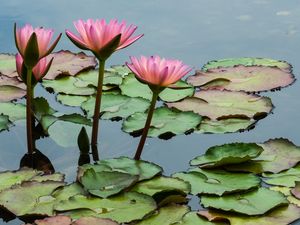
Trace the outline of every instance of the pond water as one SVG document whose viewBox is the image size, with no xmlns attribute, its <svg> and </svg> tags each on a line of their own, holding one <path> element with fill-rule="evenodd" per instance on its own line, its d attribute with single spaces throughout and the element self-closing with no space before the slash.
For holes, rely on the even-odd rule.
<svg viewBox="0 0 300 225">
<path fill-rule="evenodd" d="M 137 33 L 145 33 L 144 37 L 131 46 L 114 54 L 109 60 L 108 65 L 121 64 L 129 60 L 128 56 L 151 55 L 156 54 L 166 57 L 180 59 L 197 69 L 209 60 L 236 57 L 264 57 L 285 60 L 293 65 L 296 78 L 300 72 L 300 4 L 299 0 L 282 1 L 278 0 L 233 0 L 229 1 L 215 0 L 196 0 L 184 1 L 176 0 L 128 1 L 114 0 L 108 1 L 88 0 L 84 1 L 48 0 L 41 1 L 35 0 L 21 1 L 12 0 L 1 2 L 0 15 L 0 52 L 16 53 L 13 36 L 13 25 L 15 21 L 20 26 L 28 22 L 36 26 L 42 26 L 54 28 L 56 33 L 63 32 L 66 28 L 73 29 L 73 21 L 78 19 L 97 18 L 114 18 L 123 19 L 138 26 Z M 231 134 L 196 134 L 176 136 L 167 141 L 155 138 L 148 139 L 144 151 L 142 158 L 156 163 L 162 166 L 167 174 L 188 169 L 189 160 L 202 153 L 210 146 L 233 142 L 263 142 L 271 138 L 284 137 L 300 146 L 300 127 L 298 123 L 300 119 L 300 84 L 297 82 L 291 86 L 276 92 L 261 93 L 263 95 L 270 96 L 275 107 L 272 114 L 259 122 L 254 129 L 247 132 Z M 123 155 L 133 156 L 139 139 L 122 132 L 120 122 L 101 121 L 101 126 L 99 140 L 101 158 L 109 158 Z M 1 132 L 0 137 L 0 170 L 13 170 L 18 168 L 20 159 L 26 151 L 26 136 L 24 123 L 18 123 L 7 132 Z M 37 141 L 37 146 L 52 162 L 56 170 L 66 174 L 68 182 L 74 180 L 77 168 L 78 148 L 63 148 L 48 138 Z M 54 95 L 47 92 L 42 88 L 38 86 L 36 94 L 47 98 L 51 105 L 57 109 L 66 109 L 55 101 Z M 78 50 L 64 35 L 56 49 L 68 49 L 77 53 Z M 20 224 L 20 221 L 12 221 L 7 224 Z M 198 204 L 196 200 L 192 205 L 196 208 Z M 74 113 L 74 108 L 68 111 Z"/>
</svg>

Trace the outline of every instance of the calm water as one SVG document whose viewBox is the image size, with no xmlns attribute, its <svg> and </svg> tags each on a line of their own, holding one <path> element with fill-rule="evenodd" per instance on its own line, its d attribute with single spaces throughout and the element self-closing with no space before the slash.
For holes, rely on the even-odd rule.
<svg viewBox="0 0 300 225">
<path fill-rule="evenodd" d="M 285 60 L 291 63 L 294 68 L 294 74 L 298 77 L 300 66 L 300 0 L 233 0 L 229 1 L 221 0 L 192 0 L 188 1 L 170 0 L 161 1 L 157 0 L 147 1 L 132 0 L 128 1 L 114 0 L 108 1 L 92 0 L 78 1 L 56 0 L 31 0 L 23 1 L 11 0 L 1 2 L 0 15 L 0 52 L 15 53 L 13 34 L 13 23 L 17 22 L 19 26 L 28 23 L 38 26 L 53 27 L 57 33 L 62 32 L 67 28 L 73 29 L 73 21 L 78 19 L 97 18 L 119 18 L 138 25 L 137 33 L 145 33 L 144 37 L 133 45 L 113 55 L 110 59 L 109 64 L 122 64 L 127 61 L 129 55 L 149 55 L 158 54 L 165 57 L 178 58 L 197 69 L 209 60 L 233 57 L 266 57 Z M 142 159 L 155 162 L 164 167 L 166 174 L 187 169 L 189 160 L 202 153 L 210 146 L 238 141 L 251 142 L 262 142 L 274 137 L 285 137 L 300 146 L 300 128 L 299 124 L 300 116 L 300 83 L 296 82 L 293 86 L 286 88 L 279 92 L 263 94 L 271 97 L 275 108 L 272 114 L 258 123 L 255 129 L 248 132 L 235 134 L 205 135 L 196 134 L 178 136 L 168 141 L 157 139 L 148 139 Z M 121 122 L 101 121 L 100 139 L 101 157 L 108 158 L 123 155 L 133 156 L 138 140 L 120 131 Z M 18 169 L 20 157 L 26 152 L 24 123 L 20 123 L 8 132 L 1 132 L 0 137 L 0 170 Z M 75 176 L 78 150 L 74 148 L 63 149 L 48 138 L 37 141 L 37 147 L 50 158 L 56 170 L 67 174 L 67 181 L 73 181 Z M 63 49 L 78 50 L 64 35 L 56 50 Z M 59 109 L 64 108 L 54 101 L 54 96 L 39 88 L 38 94 L 47 97 L 53 107 Z M 8 224 L 21 224 L 17 220 Z"/>
</svg>

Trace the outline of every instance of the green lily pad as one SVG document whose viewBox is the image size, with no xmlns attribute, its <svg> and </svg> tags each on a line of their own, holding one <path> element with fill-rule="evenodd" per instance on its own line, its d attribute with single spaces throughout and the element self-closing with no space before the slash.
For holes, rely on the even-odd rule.
<svg viewBox="0 0 300 225">
<path fill-rule="evenodd" d="M 201 215 L 207 218 L 208 220 L 213 221 L 225 221 L 223 220 L 230 221 L 230 225 L 287 225 L 299 219 L 300 215 L 300 208 L 292 204 L 291 204 L 287 206 L 283 206 L 275 209 L 265 215 L 252 217 L 235 214 L 221 213 L 223 212 L 210 210 L 208 211 L 204 211 L 202 210 L 198 212 Z"/>
<path fill-rule="evenodd" d="M 171 192 L 169 191 L 177 192 L 180 194 L 185 195 L 189 193 L 191 188 L 189 183 L 179 179 L 170 177 L 159 176 L 151 179 L 152 180 L 148 180 L 140 182 L 134 186 L 131 190 L 132 191 L 136 191 L 136 192 L 145 194 L 149 195 L 153 197 L 157 194 L 164 192 Z"/>
<path fill-rule="evenodd" d="M 124 77 L 130 74 L 131 73 L 133 72 L 125 65 L 112 65 L 114 66 L 110 66 L 112 67 L 105 69 L 110 72 L 116 73 L 121 76 Z"/>
<path fill-rule="evenodd" d="M 24 182 L 20 185 L 14 186 L 12 188 L 4 190 L 0 194 L 0 204 L 8 210 L 17 216 L 23 216 L 32 214 L 49 216 L 53 215 L 53 209 L 49 203 L 53 202 L 53 197 L 50 196 L 53 191 L 57 188 L 65 184 L 62 182 L 51 181 L 39 182 L 32 181 L 30 182 Z"/>
<path fill-rule="evenodd" d="M 273 90 L 290 85 L 296 80 L 292 73 L 288 70 L 283 70 L 279 68 L 275 67 L 257 66 L 248 66 L 238 65 L 233 67 L 223 67 L 212 69 L 205 71 L 197 71 L 195 76 L 191 76 L 187 79 L 188 83 L 198 87 L 199 85 L 203 89 L 217 88 L 222 90 L 224 89 L 234 91 L 257 92 L 262 91 Z"/>
<path fill-rule="evenodd" d="M 288 187 L 295 187 L 297 181 L 300 181 L 300 167 L 298 166 L 295 167 L 290 169 L 282 172 L 273 174 L 265 173 L 263 175 L 266 179 L 263 181 L 268 184 L 273 185 Z"/>
<path fill-rule="evenodd" d="M 0 54 L 0 74 L 5 75 L 9 77 L 17 77 L 18 75 L 16 70 L 16 66 L 15 55 L 9 54 Z"/>
<path fill-rule="evenodd" d="M 88 96 L 94 94 L 96 91 L 97 90 L 93 87 L 88 87 L 90 86 L 85 87 L 81 87 L 75 86 L 75 82 L 79 81 L 78 80 L 78 79 L 72 76 L 64 76 L 53 80 L 43 80 L 42 85 L 48 90 L 52 91 L 56 93 L 60 93 L 74 95 Z"/>
<path fill-rule="evenodd" d="M 0 132 L 4 130 L 8 130 L 10 124 L 9 117 L 6 115 L 0 115 Z"/>
<path fill-rule="evenodd" d="M 180 112 L 166 108 L 167 107 L 161 107 L 156 109 L 155 109 L 148 134 L 149 137 L 160 137 L 168 134 L 175 135 L 183 134 L 189 132 L 193 131 L 201 121 L 201 116 L 198 115 L 192 112 Z M 147 113 L 135 113 L 129 117 L 123 122 L 122 127 L 122 131 L 129 133 L 141 131 L 144 127 L 147 116 Z"/>
<path fill-rule="evenodd" d="M 278 192 L 267 189 L 262 187 L 256 190 L 250 192 L 226 195 L 220 197 L 214 196 L 201 196 L 201 203 L 206 207 L 224 210 L 225 211 L 235 212 L 248 215 L 262 215 L 267 212 L 276 207 L 289 204 L 284 195 Z"/>
<path fill-rule="evenodd" d="M 150 104 L 150 102 L 144 99 L 140 98 L 133 98 L 126 96 L 114 93 L 103 93 L 102 97 L 101 110 L 102 115 L 101 116 L 102 119 L 123 118 L 125 118 L 137 112 L 143 112 L 147 110 Z M 88 117 L 92 117 L 94 113 L 95 99 L 95 97 L 90 97 L 87 101 L 83 102 L 81 106 L 83 110 L 87 113 Z"/>
<path fill-rule="evenodd" d="M 207 133 L 216 134 L 229 133 L 242 132 L 248 130 L 253 129 L 256 123 L 256 121 L 251 119 L 245 119 L 233 118 L 218 120 L 212 120 L 205 118 L 201 121 L 200 127 L 199 125 L 198 129 L 194 132 L 197 133 Z"/>
<path fill-rule="evenodd" d="M 63 182 L 65 178 L 65 175 L 61 173 L 52 173 L 54 174 L 49 174 L 40 176 L 36 176 L 30 179 L 30 181 L 44 182 L 45 181 L 52 181 Z"/>
<path fill-rule="evenodd" d="M 237 92 L 214 90 L 206 90 L 195 93 L 194 97 L 187 98 L 182 101 L 173 103 L 167 103 L 168 107 L 176 108 L 182 111 L 192 111 L 202 116 L 208 117 L 212 120 L 218 120 L 232 118 L 249 118 L 260 119 L 266 116 L 273 108 L 270 98 L 247 94 L 243 92 Z"/>
<path fill-rule="evenodd" d="M 139 181 L 150 179 L 155 176 L 162 173 L 162 168 L 156 164 L 141 160 L 135 160 L 125 157 L 121 157 L 117 158 L 110 159 L 98 161 L 97 160 L 96 164 L 86 164 L 78 168 L 78 180 L 83 175 L 84 171 L 91 168 L 95 170 L 97 172 L 105 171 L 120 172 L 130 174 L 133 176 L 139 176 Z"/>
<path fill-rule="evenodd" d="M 55 200 L 58 204 L 58 202 L 63 200 L 67 200 L 71 197 L 78 195 L 87 195 L 87 193 L 79 183 L 73 183 L 57 188 L 51 195 L 54 199 L 55 197 Z"/>
<path fill-rule="evenodd" d="M 26 106 L 23 104 L 19 103 L 3 102 L 5 103 L 0 103 L 0 114 L 6 115 L 8 116 L 10 121 L 13 122 L 17 121 L 18 120 L 25 119 L 26 117 Z"/>
<path fill-rule="evenodd" d="M 124 78 L 123 83 L 119 86 L 123 95 L 126 95 L 132 97 L 141 97 L 151 101 L 152 97 L 152 92 L 148 85 L 142 83 L 135 78 L 134 74 L 130 74 Z M 178 101 L 186 97 L 191 96 L 193 95 L 194 91 L 194 87 L 181 80 L 179 81 L 172 86 L 176 87 L 184 89 L 175 89 L 167 88 L 163 91 L 160 93 L 159 98 L 163 100 L 164 101 L 171 102 Z"/>
<path fill-rule="evenodd" d="M 266 58 L 256 58 L 245 57 L 241 58 L 232 58 L 217 60 L 209 61 L 208 63 L 203 66 L 202 70 L 207 71 L 205 70 L 213 69 L 221 67 L 232 67 L 240 65 L 247 66 L 260 66 L 273 67 L 277 67 L 284 70 L 291 70 L 291 65 L 284 61 L 277 60 Z"/>
<path fill-rule="evenodd" d="M 42 117 L 46 115 L 53 115 L 56 111 L 52 108 L 50 106 L 46 99 L 42 97 L 38 97 L 33 100 L 33 111 L 36 118 L 40 121 L 41 121 Z"/>
<path fill-rule="evenodd" d="M 73 53 L 67 50 L 60 50 L 62 51 L 52 53 L 48 57 L 49 59 L 53 58 L 53 61 L 51 66 L 47 74 L 44 78 L 44 79 L 53 80 L 58 76 L 60 75 L 64 75 L 73 76 L 84 70 L 93 69 L 97 64 L 96 58 L 93 56 L 88 56 L 84 53 L 83 52 L 77 53 Z"/>
<path fill-rule="evenodd" d="M 59 94 L 56 96 L 56 100 L 62 104 L 69 106 L 76 107 L 82 106 L 81 105 L 82 103 L 86 101 L 91 97 L 87 96 L 83 96 L 71 95 Z"/>
<path fill-rule="evenodd" d="M 137 223 L 136 225 L 170 225 L 175 223 L 181 221 L 182 217 L 189 211 L 189 208 L 187 206 L 183 205 L 171 205 L 169 206 L 163 207 L 159 209 L 159 211 L 155 214 Z"/>
<path fill-rule="evenodd" d="M 231 164 L 235 164 L 245 162 L 257 157 L 262 153 L 264 149 L 260 146 L 255 143 L 232 143 L 230 144 L 226 144 L 218 146 L 214 146 L 208 149 L 204 155 L 195 158 L 189 163 L 193 166 L 198 166 L 207 168 L 218 167 L 224 165 Z"/>
<path fill-rule="evenodd" d="M 260 144 L 264 149 L 260 156 L 254 160 L 241 164 L 231 165 L 226 168 L 234 171 L 247 171 L 257 173 L 267 172 L 274 173 L 278 173 L 285 170 L 289 169 L 296 165 L 300 160 L 300 148 L 287 139 L 281 138 L 271 139 L 264 143 Z"/>
<path fill-rule="evenodd" d="M 0 86 L 0 102 L 8 102 L 14 100 L 19 99 L 25 96 L 26 94 L 26 90 L 23 89 L 15 86 L 7 85 L 2 85 L 4 86 Z"/>
<path fill-rule="evenodd" d="M 156 205 L 154 200 L 149 196 L 134 192 L 128 192 L 123 194 L 105 199 L 100 198 L 96 197 L 88 197 L 81 195 L 77 195 L 66 200 L 60 202 L 55 205 L 55 211 L 63 211 L 70 215 L 73 219 L 80 218 L 83 216 L 92 216 L 100 218 L 106 218 L 111 219 L 120 223 L 127 223 L 132 221 L 141 219 L 148 214 L 152 212 L 156 209 Z"/>
<path fill-rule="evenodd" d="M 295 186 L 291 191 L 291 192 L 293 195 L 294 196 L 298 199 L 300 199 L 300 182 L 298 181 L 297 181 Z"/>
<path fill-rule="evenodd" d="M 107 219 L 98 218 L 92 217 L 85 217 L 81 218 L 72 223 L 72 225 L 118 225 L 117 223 L 111 220 Z"/>
<path fill-rule="evenodd" d="M 112 195 L 118 194 L 119 193 L 123 190 L 131 186 L 138 181 L 138 176 L 120 172 L 114 171 L 104 171 L 96 172 L 93 168 L 85 170 L 84 174 L 80 178 L 80 182 L 84 187 L 87 191 L 93 195 L 98 196 L 102 198 L 106 198 Z"/>
<path fill-rule="evenodd" d="M 181 221 L 174 224 L 175 225 L 217 225 L 219 224 L 220 225 L 224 223 L 216 223 L 208 221 L 205 219 L 201 217 L 196 213 L 198 212 L 193 211 L 191 212 L 187 212 L 189 213 L 185 214 Z"/>
<path fill-rule="evenodd" d="M 190 183 L 191 185 L 191 192 L 193 195 L 204 194 L 211 194 L 221 196 L 221 195 L 235 192 L 244 191 L 260 186 L 260 178 L 252 174 L 240 173 L 231 173 L 226 171 L 220 170 L 205 170 L 198 168 L 190 170 L 188 173 L 180 172 L 182 173 L 175 173 L 173 176 L 181 179 Z"/>
</svg>

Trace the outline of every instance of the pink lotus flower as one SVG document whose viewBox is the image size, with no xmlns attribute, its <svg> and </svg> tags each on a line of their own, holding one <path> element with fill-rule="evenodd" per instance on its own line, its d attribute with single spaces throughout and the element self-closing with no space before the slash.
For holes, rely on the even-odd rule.
<svg viewBox="0 0 300 225">
<path fill-rule="evenodd" d="M 33 75 L 37 81 L 41 80 L 47 73 L 52 63 L 53 57 L 47 64 L 47 57 L 43 57 L 45 58 L 40 59 L 38 63 L 33 67 L 32 71 Z M 18 75 L 23 79 L 24 74 L 26 74 L 23 62 L 24 61 L 21 55 L 22 54 L 17 54 L 16 57 L 16 66 Z"/>
<path fill-rule="evenodd" d="M 166 87 L 176 82 L 191 71 L 193 69 L 188 66 L 182 63 L 182 61 L 177 60 L 173 60 L 162 58 L 158 56 L 152 56 L 148 58 L 142 55 L 140 59 L 134 57 L 130 57 L 132 63 L 126 63 L 127 67 L 134 73 L 136 74 L 137 78 L 146 83 L 155 86 Z"/>
<path fill-rule="evenodd" d="M 130 45 L 137 40 L 143 36 L 143 34 L 131 37 L 137 28 L 136 26 L 132 25 L 127 26 L 125 21 L 119 22 L 115 18 L 108 23 L 104 19 L 96 20 L 88 19 L 87 21 L 79 20 L 73 23 L 79 34 L 78 36 L 74 34 L 68 30 L 66 30 L 66 34 L 74 44 L 80 48 L 85 50 L 89 50 L 93 51 L 96 56 L 99 56 L 105 59 L 109 57 L 114 51 L 124 48 Z M 118 43 L 114 44 L 111 43 L 119 34 L 120 36 Z M 104 49 L 106 54 L 101 54 Z M 114 46 L 109 46 L 110 43 Z"/>
<path fill-rule="evenodd" d="M 17 28 L 15 24 L 15 38 L 16 46 L 18 50 L 22 57 L 26 60 L 26 55 L 28 51 L 31 51 L 31 55 L 33 53 L 36 58 L 33 64 L 35 63 L 36 64 L 38 60 L 46 56 L 51 53 L 57 44 L 61 36 L 61 34 L 57 37 L 55 41 L 50 46 L 50 42 L 52 38 L 53 34 L 53 30 L 51 29 L 37 28 L 33 28 L 31 25 L 27 24 L 25 26 L 21 28 Z M 29 43 L 33 38 L 33 36 L 36 36 L 36 43 Z M 36 46 L 32 46 L 31 44 L 37 45 L 37 48 L 38 49 L 27 49 L 30 48 L 35 48 Z M 27 59 L 30 60 L 34 60 L 32 59 Z"/>
</svg>

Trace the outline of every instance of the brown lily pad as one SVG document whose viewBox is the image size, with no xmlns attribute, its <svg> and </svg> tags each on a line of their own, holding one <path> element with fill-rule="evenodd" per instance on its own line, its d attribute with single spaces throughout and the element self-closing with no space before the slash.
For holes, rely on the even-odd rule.
<svg viewBox="0 0 300 225">
<path fill-rule="evenodd" d="M 296 80 L 290 70 L 283 70 L 277 67 L 259 66 L 250 66 L 238 65 L 233 67 L 226 67 L 213 68 L 206 71 L 197 71 L 195 75 L 191 76 L 187 79 L 188 83 L 189 83 L 195 86 L 199 86 L 203 89 L 207 89 L 211 88 L 223 90 L 223 89 L 235 91 L 260 92 L 261 91 L 274 90 L 278 88 L 285 87 L 293 83 Z"/>
<path fill-rule="evenodd" d="M 291 193 L 298 199 L 300 199 L 300 182 L 298 182 L 300 181 L 296 182 L 296 186 L 291 190 Z"/>
<path fill-rule="evenodd" d="M 26 85 L 16 77 L 9 77 L 4 75 L 0 75 L 0 102 L 6 102 L 18 99 L 24 97 L 26 94 Z"/>
<path fill-rule="evenodd" d="M 242 92 L 223 91 L 217 90 L 206 90 L 198 92 L 192 97 L 184 99 L 183 101 L 171 103 L 166 103 L 168 107 L 173 107 L 178 109 L 182 111 L 192 111 L 201 115 L 209 118 L 212 120 L 218 120 L 230 118 L 249 118 L 260 119 L 266 116 L 272 110 L 273 106 L 270 98 L 266 97 L 262 97 L 258 95 L 249 94 Z"/>
<path fill-rule="evenodd" d="M 73 76 L 84 70 L 96 68 L 97 62 L 94 56 L 88 56 L 84 53 L 83 52 L 77 53 L 73 53 L 67 50 L 61 50 L 61 51 L 53 53 L 49 55 L 49 59 L 54 58 L 53 62 L 47 74 L 44 78 L 45 79 L 51 80 L 55 79 L 58 75 L 66 75 Z"/>
<path fill-rule="evenodd" d="M 81 218 L 72 223 L 72 225 L 117 225 L 119 224 L 109 219 L 105 219 L 92 217 L 84 217 L 82 218 Z"/>
</svg>

